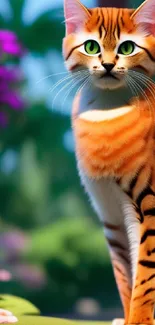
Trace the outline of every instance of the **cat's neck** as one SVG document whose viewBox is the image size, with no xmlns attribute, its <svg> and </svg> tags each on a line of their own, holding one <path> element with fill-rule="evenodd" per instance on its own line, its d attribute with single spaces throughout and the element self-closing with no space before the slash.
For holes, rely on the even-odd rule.
<svg viewBox="0 0 155 325">
<path fill-rule="evenodd" d="M 126 106 L 133 97 L 133 93 L 131 93 L 131 90 L 126 87 L 118 88 L 120 89 L 115 89 L 111 90 L 107 89 L 106 90 L 97 88 L 95 86 L 91 85 L 87 86 L 85 86 L 82 90 L 80 96 L 80 102 L 79 113 L 82 113 L 89 110 L 95 110 L 93 109 L 100 110 L 107 110 L 117 108 L 124 106 Z"/>
</svg>

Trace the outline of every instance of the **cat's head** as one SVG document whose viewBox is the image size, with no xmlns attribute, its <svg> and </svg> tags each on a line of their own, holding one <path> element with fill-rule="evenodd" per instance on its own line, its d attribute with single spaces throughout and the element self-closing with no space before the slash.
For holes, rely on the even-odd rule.
<svg viewBox="0 0 155 325">
<path fill-rule="evenodd" d="M 68 70 L 72 72 L 85 69 L 89 72 L 95 85 L 101 88 L 117 88 L 123 86 L 135 71 L 141 72 L 151 77 L 155 72 L 155 0 L 147 0 L 135 11 L 131 9 L 105 8 L 100 8 L 88 9 L 78 0 L 64 0 L 66 28 L 66 36 L 63 43 L 63 52 L 66 65 Z"/>
</svg>

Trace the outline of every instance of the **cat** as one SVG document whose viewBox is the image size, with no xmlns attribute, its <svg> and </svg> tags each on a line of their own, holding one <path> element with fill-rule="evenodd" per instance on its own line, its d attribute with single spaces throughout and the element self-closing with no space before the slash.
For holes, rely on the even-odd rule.
<svg viewBox="0 0 155 325">
<path fill-rule="evenodd" d="M 78 0 L 64 0 L 64 5 L 66 33 L 63 43 L 63 54 L 66 67 L 70 73 L 82 82 L 80 89 L 74 99 L 72 113 L 72 122 L 76 151 L 77 165 L 82 184 L 87 192 L 93 207 L 103 224 L 115 276 L 124 311 L 124 319 L 117 319 L 112 322 L 116 324 L 153 324 L 153 318 L 155 298 L 155 166 L 155 120 L 154 116 L 155 102 L 155 88 L 152 78 L 155 73 L 155 0 L 146 0 L 137 10 L 113 8 L 98 8 L 88 9 Z"/>
</svg>

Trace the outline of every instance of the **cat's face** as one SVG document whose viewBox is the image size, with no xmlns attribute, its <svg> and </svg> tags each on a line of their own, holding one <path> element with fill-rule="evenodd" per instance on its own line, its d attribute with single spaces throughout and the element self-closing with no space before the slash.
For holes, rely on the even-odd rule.
<svg viewBox="0 0 155 325">
<path fill-rule="evenodd" d="M 87 9 L 77 0 L 65 0 L 66 34 L 63 45 L 63 51 L 67 69 L 72 72 L 84 69 L 88 70 L 92 80 L 95 85 L 100 88 L 110 88 L 108 89 L 118 88 L 126 84 L 127 80 L 130 84 L 134 71 L 138 71 L 149 76 L 153 75 L 155 71 L 155 0 L 147 0 L 136 12 L 130 9 L 102 8 Z"/>
</svg>

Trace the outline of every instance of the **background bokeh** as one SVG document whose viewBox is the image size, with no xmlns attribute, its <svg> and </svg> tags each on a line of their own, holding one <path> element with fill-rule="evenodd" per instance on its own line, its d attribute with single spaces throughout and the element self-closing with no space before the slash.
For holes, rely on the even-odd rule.
<svg viewBox="0 0 155 325">
<path fill-rule="evenodd" d="M 41 312 L 46 315 L 61 315 L 85 318 L 101 317 L 108 318 L 120 313 L 121 307 L 103 234 L 103 230 L 89 204 L 87 197 L 81 187 L 76 167 L 74 152 L 74 141 L 71 129 L 70 118 L 71 104 L 75 91 L 65 80 L 54 89 L 53 85 L 66 76 L 61 51 L 62 39 L 65 31 L 64 27 L 63 6 L 62 0 L 0 0 L 0 28 L 14 31 L 17 35 L 25 50 L 21 58 L 10 60 L 9 65 L 17 64 L 20 71 L 20 92 L 25 104 L 25 109 L 17 112 L 10 117 L 9 124 L 0 128 L 0 270 L 5 269 L 11 273 L 11 279 L 4 273 L 5 282 L 0 282 L 0 292 L 12 294 L 27 298 L 40 308 Z M 95 6 L 95 0 L 86 0 L 82 2 L 88 6 Z M 130 2 L 130 6 L 136 7 L 142 1 L 135 0 Z"/>
</svg>

